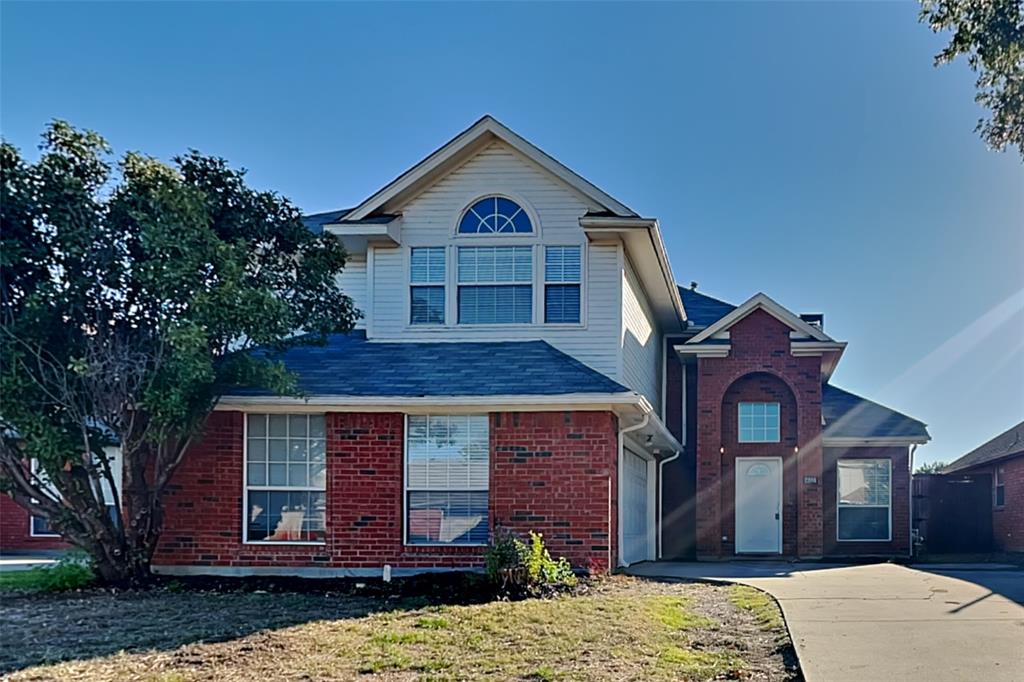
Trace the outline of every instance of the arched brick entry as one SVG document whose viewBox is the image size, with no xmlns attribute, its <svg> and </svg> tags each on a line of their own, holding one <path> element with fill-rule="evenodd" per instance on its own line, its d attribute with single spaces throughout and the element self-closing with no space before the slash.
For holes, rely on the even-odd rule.
<svg viewBox="0 0 1024 682">
<path fill-rule="evenodd" d="M 733 462 L 736 456 L 782 456 L 784 464 L 783 554 L 813 559 L 822 555 L 821 357 L 792 356 L 788 326 L 762 310 L 756 310 L 731 326 L 729 332 L 731 349 L 727 357 L 703 357 L 698 360 L 697 509 L 697 558 L 726 558 L 733 555 L 734 505 Z M 741 400 L 779 402 L 783 422 L 781 443 L 773 444 L 739 444 L 738 440 L 736 404 Z"/>
<path fill-rule="evenodd" d="M 737 457 L 779 457 L 783 463 L 782 554 L 797 555 L 797 468 L 798 414 L 796 397 L 788 385 L 780 378 L 770 373 L 754 372 L 742 376 L 734 381 L 724 393 L 721 404 L 721 425 L 722 451 L 720 458 L 722 488 L 721 495 L 721 519 L 722 553 L 728 555 L 735 554 L 735 461 Z M 738 407 L 740 402 L 777 402 L 780 406 L 780 443 L 740 443 L 738 437 Z"/>
</svg>

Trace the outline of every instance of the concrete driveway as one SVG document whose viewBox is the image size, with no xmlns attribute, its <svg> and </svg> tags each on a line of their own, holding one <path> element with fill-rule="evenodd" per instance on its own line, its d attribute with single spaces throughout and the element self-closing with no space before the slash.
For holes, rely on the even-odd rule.
<svg viewBox="0 0 1024 682">
<path fill-rule="evenodd" d="M 1010 567 L 980 570 L 951 566 L 925 566 L 907 567 L 891 564 L 843 566 L 773 562 L 693 563 L 656 562 L 632 566 L 628 572 L 640 576 L 738 582 L 765 590 L 779 601 L 807 682 L 955 681 L 1018 682 L 1024 679 L 1024 571 Z"/>
</svg>

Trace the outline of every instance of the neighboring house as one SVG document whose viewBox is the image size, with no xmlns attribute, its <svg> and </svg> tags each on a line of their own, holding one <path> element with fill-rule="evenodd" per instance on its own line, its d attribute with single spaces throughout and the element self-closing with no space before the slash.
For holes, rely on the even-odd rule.
<svg viewBox="0 0 1024 682">
<path fill-rule="evenodd" d="M 366 316 L 355 333 L 330 337 L 327 346 L 296 348 L 279 356 L 294 373 L 307 400 L 243 390 L 223 398 L 174 479 L 155 565 L 166 573 L 379 575 L 387 564 L 397 573 L 479 566 L 489 535 L 499 528 L 541 532 L 553 555 L 567 556 L 575 565 L 600 569 L 664 557 L 907 555 L 909 551 L 909 449 L 928 440 L 925 425 L 827 383 L 846 345 L 826 335 L 819 316 L 796 316 L 761 293 L 737 307 L 676 285 L 657 220 L 640 216 L 493 119 L 486 116 L 355 208 L 308 216 L 309 229 L 338 237 L 351 256 L 340 283 Z"/>
<path fill-rule="evenodd" d="M 0 493 L 0 551 L 12 551 L 29 552 L 63 550 L 69 548 L 58 533 L 53 532 L 45 518 L 31 515 L 8 496 Z M 103 448 L 108 456 L 114 480 L 121 480 L 122 465 L 119 446 L 109 445 Z M 115 503 L 115 494 L 110 490 L 110 486 L 104 482 L 102 491 L 109 510 Z M 29 463 L 34 473 L 38 473 L 36 463 L 34 459 Z"/>
<path fill-rule="evenodd" d="M 943 476 L 967 479 L 988 479 L 991 483 L 991 508 L 993 539 L 996 547 L 1004 551 L 1024 552 L 1024 422 L 1021 422 L 954 461 L 942 470 Z"/>
</svg>

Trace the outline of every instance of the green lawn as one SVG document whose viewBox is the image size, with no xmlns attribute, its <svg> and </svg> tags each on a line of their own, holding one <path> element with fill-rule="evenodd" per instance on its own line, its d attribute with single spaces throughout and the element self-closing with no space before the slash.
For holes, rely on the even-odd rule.
<svg viewBox="0 0 1024 682">
<path fill-rule="evenodd" d="M 46 583 L 46 576 L 41 572 L 48 569 L 37 568 L 33 569 L 0 572 L 0 591 L 44 591 Z"/>
<path fill-rule="evenodd" d="M 61 627 L 41 621 L 36 624 L 51 639 L 45 657 L 73 659 L 63 663 L 34 667 L 22 656 L 11 679 L 141 680 L 344 679 L 412 679 L 591 680 L 595 679 L 676 680 L 746 679 L 752 675 L 780 680 L 795 679 L 778 648 L 777 636 L 765 636 L 759 615 L 733 604 L 730 588 L 708 585 L 660 583 L 617 577 L 598 582 L 584 594 L 553 599 L 464 605 L 423 605 L 419 603 L 362 604 L 345 612 L 347 596 L 261 594 L 201 595 L 162 592 L 145 604 L 132 603 L 131 617 L 102 621 L 103 632 L 88 649 L 60 650 L 53 645 L 62 639 Z M 67 613 L 67 606 L 54 612 L 54 618 L 74 621 L 68 641 L 88 641 L 77 629 L 79 614 Z M 288 610 L 289 621 L 273 626 L 274 606 Z M 185 638 L 191 621 L 205 621 L 204 628 Z M 102 606 L 116 611 L 117 603 L 108 596 Z M 225 625 L 221 638 L 212 627 L 223 620 Z M 268 614 L 267 627 L 258 627 L 262 613 Z M 161 641 L 160 628 L 175 636 Z M 198 613 L 196 605 L 205 603 L 209 609 Z"/>
</svg>

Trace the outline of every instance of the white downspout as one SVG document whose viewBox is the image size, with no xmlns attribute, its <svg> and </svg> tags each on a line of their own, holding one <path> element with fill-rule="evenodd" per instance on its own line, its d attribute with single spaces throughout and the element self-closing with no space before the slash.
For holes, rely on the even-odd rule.
<svg viewBox="0 0 1024 682">
<path fill-rule="evenodd" d="M 663 496 L 664 492 L 663 475 L 663 469 L 664 465 L 677 459 L 680 455 L 682 451 L 678 450 L 670 457 L 659 461 L 658 470 L 658 484 L 659 488 L 657 518 L 658 529 L 657 540 L 657 548 L 656 555 L 657 559 L 663 559 Z"/>
<path fill-rule="evenodd" d="M 644 414 L 642 419 L 638 424 L 620 429 L 618 436 L 617 491 L 617 515 L 618 519 L 617 528 L 617 541 L 618 565 L 624 567 L 628 567 L 628 564 L 622 560 L 623 546 L 623 524 L 622 509 L 623 477 L 622 475 L 624 463 L 624 438 L 625 434 L 642 429 L 647 426 L 650 420 L 650 412 Z"/>
</svg>

